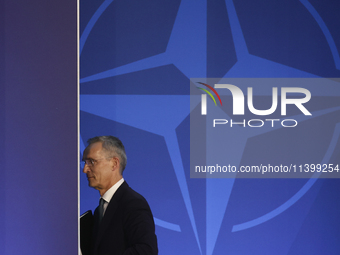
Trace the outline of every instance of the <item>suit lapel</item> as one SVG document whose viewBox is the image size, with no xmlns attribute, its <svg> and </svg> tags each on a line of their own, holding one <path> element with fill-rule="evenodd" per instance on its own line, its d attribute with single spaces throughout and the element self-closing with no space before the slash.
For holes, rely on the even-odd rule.
<svg viewBox="0 0 340 255">
<path fill-rule="evenodd" d="M 121 198 L 122 198 L 125 191 L 128 187 L 127 183 L 124 181 L 121 185 L 117 190 L 111 199 L 110 203 L 109 203 L 104 215 L 104 216 L 101 221 L 97 226 L 97 236 L 95 244 L 95 250 L 97 249 L 100 242 L 105 232 L 105 231 L 114 217 L 114 215 L 117 209 L 120 205 L 119 202 Z"/>
</svg>

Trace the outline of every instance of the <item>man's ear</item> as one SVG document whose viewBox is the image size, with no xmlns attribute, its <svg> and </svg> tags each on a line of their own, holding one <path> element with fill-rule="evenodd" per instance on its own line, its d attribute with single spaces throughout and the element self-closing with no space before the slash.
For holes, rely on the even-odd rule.
<svg viewBox="0 0 340 255">
<path fill-rule="evenodd" d="M 119 172 L 120 165 L 120 161 L 118 157 L 114 157 L 111 159 L 113 168 L 112 169 L 113 171 L 118 170 Z"/>
</svg>

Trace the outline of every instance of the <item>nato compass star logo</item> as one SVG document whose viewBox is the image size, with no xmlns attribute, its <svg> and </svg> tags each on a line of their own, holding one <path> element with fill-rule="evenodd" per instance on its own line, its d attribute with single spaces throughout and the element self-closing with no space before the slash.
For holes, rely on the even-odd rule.
<svg viewBox="0 0 340 255">
<path fill-rule="evenodd" d="M 113 134 L 124 142 L 129 159 L 125 176 L 131 186 L 147 198 L 154 214 L 161 254 L 274 254 L 265 244 L 269 239 L 274 247 L 282 247 L 282 255 L 290 247 L 309 208 L 313 202 L 321 185 L 317 178 L 289 180 L 207 179 L 191 179 L 189 175 L 190 115 L 194 111 L 200 111 L 200 97 L 191 108 L 189 90 L 190 78 L 209 77 L 293 77 L 316 78 L 322 75 L 337 77 L 340 73 L 340 60 L 336 44 L 323 18 L 308 1 L 302 0 L 293 4 L 298 6 L 300 14 L 309 21 L 305 23 L 318 33 L 309 35 L 322 40 L 319 46 L 329 53 L 320 75 L 313 74 L 314 67 L 307 65 L 313 61 L 298 62 L 293 53 L 291 59 L 273 49 L 271 55 L 266 54 L 268 47 L 261 47 L 262 42 L 252 31 L 259 29 L 265 38 L 265 28 L 252 26 L 258 23 L 242 4 L 231 1 L 165 1 L 152 3 L 105 0 L 101 4 L 90 1 L 81 1 L 80 71 L 81 153 L 85 147 L 84 141 L 95 135 Z M 311 158 L 323 164 L 330 162 L 337 147 L 339 136 L 340 86 L 306 88 L 313 90 L 310 108 L 312 116 L 305 116 L 295 111 L 291 115 L 300 122 L 301 129 L 289 130 L 280 127 L 243 130 L 239 128 L 232 134 L 225 133 L 225 142 L 231 145 L 228 157 L 230 163 L 237 166 L 256 158 L 267 157 L 274 161 L 280 156 L 290 158 L 300 154 L 299 160 L 311 162 Z M 289 237 L 282 239 L 268 234 L 273 227 L 284 228 Z M 316 140 L 313 132 L 304 132 L 307 126 L 317 127 L 319 132 L 325 133 L 322 141 Z M 257 88 L 256 97 L 270 98 L 272 92 L 267 88 Z M 94 205 L 97 201 L 94 195 L 88 199 L 81 197 L 82 206 Z M 269 19 L 275 19 L 280 13 L 267 13 Z M 300 153 L 311 148 L 316 148 L 307 155 Z M 305 137 L 302 143 L 290 137 Z M 308 53 L 315 48 L 300 46 Z M 244 6 L 253 5 L 252 1 L 244 0 Z M 292 29 L 304 29 L 304 24 L 300 24 Z M 280 218 L 293 223 L 288 227 Z M 81 179 L 81 194 L 87 191 L 83 188 Z M 301 47 L 293 42 L 291 47 Z M 305 198 L 303 205 L 298 202 Z M 323 58 L 325 54 L 314 56 Z M 274 35 L 281 36 L 277 30 Z M 221 111 L 228 118 L 228 113 Z"/>
</svg>

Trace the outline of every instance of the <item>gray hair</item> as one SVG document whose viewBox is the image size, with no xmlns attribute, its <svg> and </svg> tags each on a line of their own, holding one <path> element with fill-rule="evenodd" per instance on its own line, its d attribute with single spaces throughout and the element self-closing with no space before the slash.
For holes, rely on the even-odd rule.
<svg viewBox="0 0 340 255">
<path fill-rule="evenodd" d="M 126 166 L 127 162 L 127 158 L 124 146 L 122 142 L 117 137 L 111 136 L 99 136 L 91 138 L 87 141 L 89 146 L 90 145 L 97 142 L 102 142 L 102 147 L 109 153 L 110 157 L 118 156 L 120 160 L 120 172 L 121 174 L 124 170 Z"/>
</svg>

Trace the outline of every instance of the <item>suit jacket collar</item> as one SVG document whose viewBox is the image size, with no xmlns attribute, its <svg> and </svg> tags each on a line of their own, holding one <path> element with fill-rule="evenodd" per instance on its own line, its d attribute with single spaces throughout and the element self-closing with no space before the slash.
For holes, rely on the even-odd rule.
<svg viewBox="0 0 340 255">
<path fill-rule="evenodd" d="M 128 185 L 125 180 L 117 190 L 111 199 L 110 203 L 109 203 L 103 218 L 102 219 L 100 223 L 101 224 L 97 224 L 97 233 L 95 243 L 95 250 L 96 250 L 104 233 L 105 233 L 106 228 L 110 225 L 110 223 L 113 218 L 116 211 L 120 204 L 119 202 L 123 196 L 125 191 L 130 187 Z"/>
</svg>

